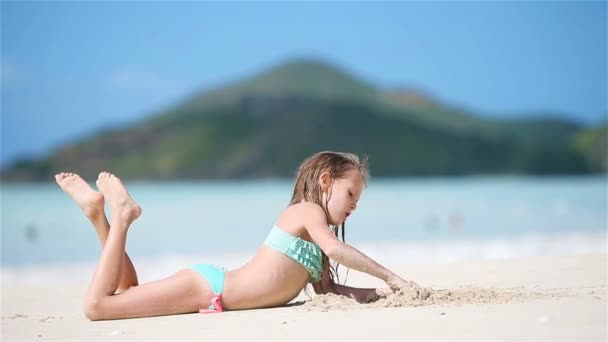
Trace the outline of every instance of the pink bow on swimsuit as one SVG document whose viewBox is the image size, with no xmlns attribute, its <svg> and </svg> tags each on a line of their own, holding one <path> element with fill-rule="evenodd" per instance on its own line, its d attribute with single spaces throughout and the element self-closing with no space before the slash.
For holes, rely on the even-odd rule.
<svg viewBox="0 0 608 342">
<path fill-rule="evenodd" d="M 199 314 L 219 313 L 223 311 L 223 309 L 220 303 L 221 301 L 221 294 L 215 295 L 217 296 L 212 297 L 210 301 L 211 303 L 208 308 L 209 309 L 199 309 Z"/>
</svg>

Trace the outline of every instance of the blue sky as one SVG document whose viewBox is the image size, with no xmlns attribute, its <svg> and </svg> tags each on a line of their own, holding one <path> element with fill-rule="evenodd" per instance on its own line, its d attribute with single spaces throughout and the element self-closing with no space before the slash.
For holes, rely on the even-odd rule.
<svg viewBox="0 0 608 342">
<path fill-rule="evenodd" d="M 418 89 L 447 104 L 470 109 L 482 115 L 510 117 L 534 113 L 551 113 L 589 123 L 597 123 L 607 116 L 607 65 L 606 2 L 392 2 L 336 2 L 281 3 L 273 2 L 221 3 L 203 2 L 11 2 L 1 1 L 1 163 L 5 166 L 19 156 L 40 156 L 68 141 L 80 138 L 101 128 L 136 121 L 178 103 L 193 93 L 250 76 L 290 58 L 304 56 L 325 59 L 381 87 L 402 87 Z"/>
</svg>

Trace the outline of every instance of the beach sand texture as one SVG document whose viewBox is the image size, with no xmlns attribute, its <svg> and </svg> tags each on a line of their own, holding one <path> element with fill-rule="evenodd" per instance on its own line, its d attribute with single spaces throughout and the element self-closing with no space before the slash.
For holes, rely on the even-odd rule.
<svg viewBox="0 0 608 342">
<path fill-rule="evenodd" d="M 359 304 L 348 298 L 331 295 L 317 296 L 310 291 L 312 299 L 302 292 L 289 306 L 278 308 L 228 312 L 212 315 L 190 314 L 125 320 L 90 322 L 82 315 L 81 305 L 86 283 L 68 284 L 58 283 L 46 284 L 26 282 L 10 279 L 2 282 L 2 340 L 81 340 L 125 341 L 130 340 L 373 340 L 591 340 L 605 341 L 607 337 L 607 257 L 604 253 L 574 256 L 553 256 L 423 265 L 390 265 L 406 278 L 418 282 L 427 291 L 405 291 L 369 304 Z M 351 270 L 348 276 L 348 285 L 365 287 L 370 286 L 384 287 L 381 281 Z"/>
</svg>

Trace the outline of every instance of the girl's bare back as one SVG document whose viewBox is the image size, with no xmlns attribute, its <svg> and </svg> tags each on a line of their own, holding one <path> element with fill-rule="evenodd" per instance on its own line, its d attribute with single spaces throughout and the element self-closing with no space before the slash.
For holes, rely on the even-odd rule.
<svg viewBox="0 0 608 342">
<path fill-rule="evenodd" d="M 223 296 L 223 302 L 226 309 L 242 309 L 277 306 L 284 305 L 296 297 L 309 281 L 309 273 L 302 265 L 276 250 L 266 245 L 262 245 L 251 260 L 241 267 L 227 272 L 225 282 Z M 309 241 L 311 241 L 301 221 L 301 217 L 307 214 L 307 207 L 300 205 L 293 205 L 284 210 L 277 221 L 277 227 L 296 237 Z"/>
</svg>

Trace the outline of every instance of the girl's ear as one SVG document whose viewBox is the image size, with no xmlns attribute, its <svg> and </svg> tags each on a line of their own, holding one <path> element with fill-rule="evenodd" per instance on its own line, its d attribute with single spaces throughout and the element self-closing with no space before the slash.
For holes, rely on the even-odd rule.
<svg viewBox="0 0 608 342">
<path fill-rule="evenodd" d="M 331 184 L 331 179 L 329 174 L 326 170 L 325 172 L 322 172 L 319 177 L 319 183 L 322 191 L 324 192 L 328 191 L 329 188 Z"/>
</svg>

